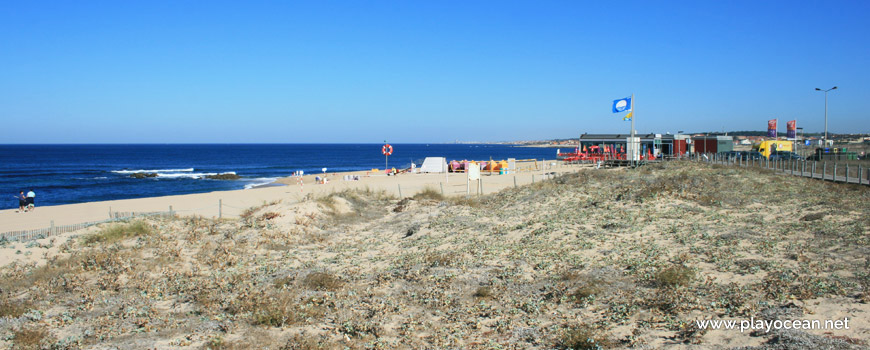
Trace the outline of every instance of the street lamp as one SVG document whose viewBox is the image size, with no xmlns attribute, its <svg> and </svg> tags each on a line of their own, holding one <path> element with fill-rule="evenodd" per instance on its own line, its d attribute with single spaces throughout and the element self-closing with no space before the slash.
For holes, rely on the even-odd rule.
<svg viewBox="0 0 870 350">
<path fill-rule="evenodd" d="M 815 88 L 816 91 L 823 91 L 825 94 L 825 128 L 824 139 L 823 148 L 827 146 L 827 96 L 827 92 L 837 89 L 837 85 L 831 88 L 832 89 L 823 90 L 819 88 Z"/>
</svg>

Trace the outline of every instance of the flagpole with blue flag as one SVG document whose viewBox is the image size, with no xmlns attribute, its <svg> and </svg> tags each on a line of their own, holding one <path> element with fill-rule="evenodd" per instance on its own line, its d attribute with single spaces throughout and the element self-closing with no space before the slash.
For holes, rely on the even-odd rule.
<svg viewBox="0 0 870 350">
<path fill-rule="evenodd" d="M 634 112 L 635 105 L 634 101 L 635 97 L 633 93 L 631 97 L 615 100 L 614 101 L 612 109 L 613 113 L 619 113 L 629 111 L 622 120 L 630 119 L 631 123 L 630 137 L 627 141 L 627 149 L 628 153 L 627 160 L 629 160 L 631 165 L 636 165 L 636 158 L 635 154 L 637 151 L 638 146 L 635 142 L 635 135 L 634 120 L 635 110 Z"/>
</svg>

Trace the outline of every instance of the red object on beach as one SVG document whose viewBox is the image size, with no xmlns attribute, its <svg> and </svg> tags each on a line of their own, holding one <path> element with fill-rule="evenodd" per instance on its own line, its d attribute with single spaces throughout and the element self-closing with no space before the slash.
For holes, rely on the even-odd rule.
<svg viewBox="0 0 870 350">
<path fill-rule="evenodd" d="M 391 155 L 393 151 L 393 147 L 389 144 L 385 144 L 382 148 L 382 153 L 387 156 Z"/>
</svg>

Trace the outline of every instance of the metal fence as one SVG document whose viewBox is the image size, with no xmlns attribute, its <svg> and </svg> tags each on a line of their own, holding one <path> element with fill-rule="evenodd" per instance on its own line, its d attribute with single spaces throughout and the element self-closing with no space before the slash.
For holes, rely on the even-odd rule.
<svg viewBox="0 0 870 350">
<path fill-rule="evenodd" d="M 771 160 L 766 158 L 754 159 L 746 159 L 722 153 L 707 154 L 693 156 L 692 160 L 704 161 L 714 164 L 731 165 L 745 167 L 755 167 L 773 170 L 785 174 L 841 183 L 870 185 L 870 167 L 865 167 L 860 164 L 856 165 L 847 163 L 810 161 L 799 159 L 777 159 Z"/>
</svg>

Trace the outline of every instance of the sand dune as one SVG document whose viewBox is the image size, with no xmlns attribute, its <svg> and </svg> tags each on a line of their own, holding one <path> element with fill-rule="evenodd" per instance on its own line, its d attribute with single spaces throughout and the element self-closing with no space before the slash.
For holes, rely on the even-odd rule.
<svg viewBox="0 0 870 350">
<path fill-rule="evenodd" d="M 372 190 L 382 190 L 396 196 L 409 196 L 426 188 L 434 189 L 440 192 L 443 186 L 444 195 L 466 195 L 466 174 L 402 174 L 395 176 L 387 176 L 382 173 L 348 172 L 344 173 L 328 173 L 329 184 L 315 184 L 315 177 L 323 174 L 313 174 L 302 177 L 303 185 L 299 186 L 297 178 L 281 178 L 275 183 L 287 186 L 270 186 L 245 190 L 223 191 L 195 194 L 94 202 L 76 204 L 38 207 L 33 212 L 19 213 L 14 209 L 0 211 L 0 234 L 11 231 L 39 229 L 50 227 L 53 221 L 55 225 L 67 225 L 108 219 L 111 212 L 155 212 L 172 210 L 182 216 L 197 215 L 207 217 L 236 217 L 247 208 L 267 202 L 280 201 L 297 201 L 309 195 L 317 196 L 334 192 L 357 188 L 368 188 Z M 483 175 L 483 193 L 492 193 L 509 186 L 526 184 L 544 177 L 543 172 L 563 173 L 577 170 L 584 165 L 556 165 L 551 161 L 548 166 L 534 169 L 535 164 L 520 164 L 524 171 L 508 175 Z M 344 175 L 359 175 L 360 181 L 343 181 Z M 219 201 L 223 206 L 219 212 Z"/>
</svg>

